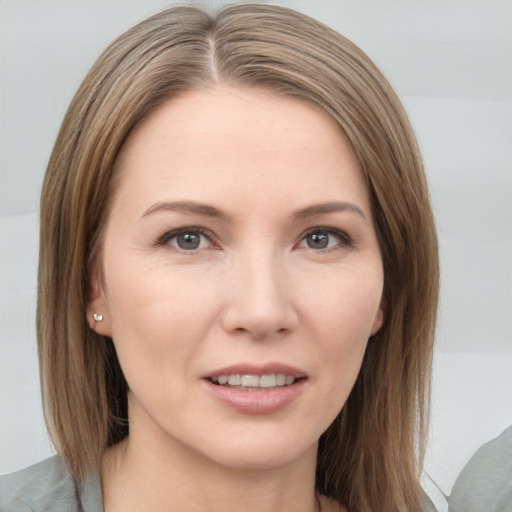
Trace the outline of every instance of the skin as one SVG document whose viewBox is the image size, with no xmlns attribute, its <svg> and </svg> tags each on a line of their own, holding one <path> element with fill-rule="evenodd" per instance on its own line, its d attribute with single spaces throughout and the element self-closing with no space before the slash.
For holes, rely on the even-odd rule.
<svg viewBox="0 0 512 512">
<path fill-rule="evenodd" d="M 92 297 L 87 314 L 102 313 L 103 321 L 92 325 L 97 332 L 113 338 L 129 387 L 130 434 L 127 440 L 106 452 L 103 462 L 102 479 L 105 512 L 128 511 L 317 511 L 314 478 L 318 439 L 340 411 L 356 379 L 369 337 L 381 327 L 382 264 L 368 193 L 360 164 L 348 140 L 328 115 L 309 103 L 257 89 L 235 89 L 219 86 L 212 90 L 189 92 L 162 105 L 136 127 L 123 148 L 116 166 L 120 177 L 104 235 L 104 244 L 91 279 Z M 218 369 L 238 363 L 261 365 L 280 362 L 300 369 L 306 375 L 296 399 L 270 414 L 247 414 L 229 408 L 210 393 L 204 377 Z M 200 243 L 196 250 L 183 249 L 173 230 L 184 228 Z M 321 497 L 322 510 L 342 510 L 338 504 Z M 310 207 L 343 202 L 344 209 Z M 162 207 L 163 203 L 187 202 L 187 207 Z M 190 202 L 215 208 L 215 216 L 211 209 L 190 207 Z"/>
</svg>

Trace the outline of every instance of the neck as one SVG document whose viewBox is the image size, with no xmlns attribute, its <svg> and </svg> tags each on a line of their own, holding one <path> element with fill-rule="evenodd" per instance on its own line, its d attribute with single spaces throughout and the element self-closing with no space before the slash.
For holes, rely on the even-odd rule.
<svg viewBox="0 0 512 512">
<path fill-rule="evenodd" d="M 130 511 L 145 512 L 201 512 L 233 512 L 243 510 L 247 512 L 280 512 L 284 510 L 292 510 L 296 512 L 315 512 L 319 509 L 315 492 L 316 445 L 290 463 L 262 468 L 237 468 L 227 467 L 210 460 L 182 445 L 168 441 L 165 446 L 139 438 L 135 432 L 131 432 L 130 437 L 120 444 L 108 450 L 103 460 L 102 471 L 103 498 L 105 512 Z"/>
</svg>

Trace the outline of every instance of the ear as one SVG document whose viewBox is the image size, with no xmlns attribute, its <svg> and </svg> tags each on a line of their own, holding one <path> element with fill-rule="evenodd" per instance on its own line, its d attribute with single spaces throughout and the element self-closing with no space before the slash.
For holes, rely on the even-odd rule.
<svg viewBox="0 0 512 512">
<path fill-rule="evenodd" d="M 371 332 L 371 336 L 374 336 L 382 326 L 384 322 L 384 314 L 382 302 L 381 302 L 373 323 Z"/>
<path fill-rule="evenodd" d="M 103 284 L 101 276 L 95 264 L 89 276 L 89 297 L 86 311 L 87 317 L 87 321 L 91 329 L 97 333 L 104 336 L 112 337 L 111 328 L 111 320 Z"/>
</svg>

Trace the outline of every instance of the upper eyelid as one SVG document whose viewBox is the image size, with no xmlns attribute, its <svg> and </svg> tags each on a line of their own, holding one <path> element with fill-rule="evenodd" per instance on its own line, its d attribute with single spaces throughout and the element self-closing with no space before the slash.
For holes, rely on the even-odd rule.
<svg viewBox="0 0 512 512">
<path fill-rule="evenodd" d="M 196 232 L 205 237 L 209 239 L 210 241 L 215 243 L 218 239 L 214 233 L 210 230 L 206 228 L 198 226 L 185 226 L 187 227 L 182 227 L 165 231 L 164 233 L 157 237 L 155 241 L 157 245 L 164 245 L 177 236 L 183 233 L 190 232 Z"/>
<path fill-rule="evenodd" d="M 341 229 L 332 227 L 324 226 L 318 226 L 316 227 L 310 228 L 306 230 L 301 234 L 300 238 L 301 240 L 309 234 L 321 231 L 340 236 L 348 240 L 352 240 L 352 237 L 348 234 L 346 230 Z"/>
<path fill-rule="evenodd" d="M 155 239 L 155 245 L 164 245 L 174 238 L 182 233 L 191 232 L 196 232 L 207 238 L 213 243 L 219 243 L 219 239 L 215 233 L 209 229 L 201 226 L 194 225 L 190 226 L 185 226 L 174 229 L 167 230 Z M 315 226 L 307 229 L 300 234 L 298 238 L 298 244 L 302 241 L 310 234 L 321 231 L 340 237 L 348 244 L 353 244 L 353 238 L 344 230 L 330 226 Z"/>
<path fill-rule="evenodd" d="M 329 253 L 337 250 L 350 248 L 354 248 L 355 244 L 353 238 L 345 231 L 337 228 L 319 227 L 315 227 L 306 231 L 300 236 L 299 241 L 295 244 L 294 248 L 309 249 L 317 253 Z M 307 236 L 316 232 L 325 232 L 338 238 L 339 242 L 333 246 L 329 247 L 321 248 L 316 249 L 302 246 L 305 241 Z"/>
</svg>

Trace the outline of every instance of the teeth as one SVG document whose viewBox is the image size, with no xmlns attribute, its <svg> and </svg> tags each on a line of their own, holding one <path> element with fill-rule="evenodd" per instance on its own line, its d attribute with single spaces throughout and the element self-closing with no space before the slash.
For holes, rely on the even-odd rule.
<svg viewBox="0 0 512 512">
<path fill-rule="evenodd" d="M 262 375 L 259 380 L 259 386 L 262 387 L 268 388 L 269 387 L 275 387 L 276 385 L 276 375 L 272 374 L 273 375 Z"/>
<path fill-rule="evenodd" d="M 216 378 L 210 379 L 214 382 L 222 386 L 227 385 L 231 387 L 240 387 L 245 390 L 252 391 L 256 388 L 272 388 L 286 386 L 293 384 L 296 380 L 294 376 L 283 374 L 253 375 L 247 374 L 243 375 L 235 374 L 230 375 L 222 375 Z"/>
<path fill-rule="evenodd" d="M 228 384 L 232 386 L 240 386 L 242 383 L 242 377 L 239 375 L 229 375 L 228 378 Z"/>
<path fill-rule="evenodd" d="M 286 384 L 286 375 L 284 374 L 277 374 L 276 377 L 276 385 L 278 386 L 282 386 Z"/>
<path fill-rule="evenodd" d="M 295 380 L 295 378 L 291 376 L 286 376 L 285 379 L 285 385 L 291 385 Z"/>
<path fill-rule="evenodd" d="M 254 375 L 243 375 L 241 378 L 241 385 L 245 387 L 259 387 L 260 383 L 260 379 L 258 376 Z"/>
</svg>

